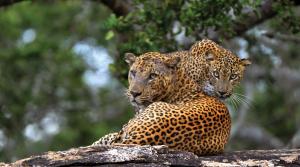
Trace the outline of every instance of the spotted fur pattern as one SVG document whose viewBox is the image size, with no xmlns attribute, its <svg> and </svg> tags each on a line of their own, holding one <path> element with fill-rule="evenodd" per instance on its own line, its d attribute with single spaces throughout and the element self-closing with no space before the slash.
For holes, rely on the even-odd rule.
<svg viewBox="0 0 300 167">
<path fill-rule="evenodd" d="M 97 141 L 92 144 L 91 146 L 102 145 L 111 145 L 113 141 L 114 140 L 115 140 L 118 134 L 119 133 L 111 133 L 109 134 L 108 134 L 102 137 Z"/>
<path fill-rule="evenodd" d="M 139 104 L 144 104 L 147 106 L 144 111 L 138 114 L 125 125 L 119 134 L 117 138 L 113 143 L 128 144 L 151 145 L 166 145 L 174 149 L 193 152 L 198 155 L 206 155 L 222 153 L 229 137 L 231 124 L 229 112 L 224 104 L 215 98 L 207 96 L 198 91 L 198 86 L 193 80 L 186 76 L 185 70 L 180 66 L 184 65 L 175 57 L 169 57 L 157 52 L 150 52 L 137 57 L 131 65 L 130 71 L 132 76 L 129 76 L 129 91 L 134 91 L 140 93 L 139 96 L 132 97 L 132 100 Z"/>
<path fill-rule="evenodd" d="M 127 58 L 127 61 L 131 67 L 129 74 L 129 84 L 128 95 L 132 104 L 141 111 L 146 111 L 136 115 L 123 129 L 118 136 L 116 143 L 135 144 L 152 144 L 150 145 L 165 144 L 173 148 L 181 150 L 191 151 L 199 155 L 213 154 L 222 152 L 229 136 L 230 124 L 230 118 L 226 107 L 219 101 L 213 98 L 202 95 L 199 91 L 203 91 L 209 95 L 219 97 L 215 93 L 219 88 L 215 89 L 218 82 L 220 83 L 220 77 L 214 76 L 214 72 L 218 71 L 222 76 L 221 80 L 229 80 L 231 74 L 237 74 L 236 79 L 226 83 L 233 86 L 240 82 L 246 65 L 250 64 L 248 60 L 241 60 L 230 52 L 222 48 L 212 41 L 208 40 L 203 40 L 194 44 L 189 51 L 174 52 L 167 54 L 161 54 L 157 52 L 149 52 L 137 58 L 131 55 L 131 58 Z M 132 92 L 141 93 L 138 97 L 133 97 Z M 147 82 L 152 78 L 148 76 L 155 76 L 155 81 Z M 111 143 L 104 138 L 100 143 Z M 176 57 L 181 58 L 180 63 L 176 64 Z M 227 95 L 230 95 L 232 90 L 227 89 Z M 192 81 L 186 76 L 190 76 L 195 81 Z M 140 75 L 137 80 L 136 74 Z M 183 126 L 180 122 L 184 122 Z"/>
</svg>

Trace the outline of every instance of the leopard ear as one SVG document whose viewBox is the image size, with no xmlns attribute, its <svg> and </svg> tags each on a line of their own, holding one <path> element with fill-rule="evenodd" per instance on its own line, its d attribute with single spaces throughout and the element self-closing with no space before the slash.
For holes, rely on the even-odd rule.
<svg viewBox="0 0 300 167">
<path fill-rule="evenodd" d="M 177 65 L 180 61 L 181 60 L 180 57 L 175 56 L 173 57 L 168 58 L 165 62 L 164 62 L 166 66 L 171 67 L 169 68 L 173 68 L 177 66 Z"/>
<path fill-rule="evenodd" d="M 241 62 L 243 66 L 247 66 L 252 64 L 250 60 L 248 59 L 241 59 Z"/>
<path fill-rule="evenodd" d="M 131 53 L 125 53 L 125 63 L 126 61 L 129 65 L 130 66 L 135 62 L 136 58 L 135 54 Z"/>
</svg>

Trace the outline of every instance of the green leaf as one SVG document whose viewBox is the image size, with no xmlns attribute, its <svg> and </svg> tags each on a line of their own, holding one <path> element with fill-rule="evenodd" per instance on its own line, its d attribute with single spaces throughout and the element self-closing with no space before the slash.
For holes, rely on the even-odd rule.
<svg viewBox="0 0 300 167">
<path fill-rule="evenodd" d="M 107 32 L 105 36 L 105 40 L 109 40 L 113 38 L 114 36 L 114 32 L 111 30 Z"/>
</svg>

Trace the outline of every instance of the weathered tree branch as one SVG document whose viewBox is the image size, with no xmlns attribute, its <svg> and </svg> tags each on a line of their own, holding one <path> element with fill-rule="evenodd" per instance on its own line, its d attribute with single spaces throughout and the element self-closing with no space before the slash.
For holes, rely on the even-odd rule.
<svg viewBox="0 0 300 167">
<path fill-rule="evenodd" d="M 171 150 L 164 146 L 96 146 L 92 147 L 86 147 L 76 148 L 65 151 L 49 152 L 39 155 L 29 157 L 10 164 L 0 164 L 4 166 L 99 166 L 103 165 L 112 166 L 121 166 L 119 165 L 128 166 L 257 166 L 300 165 L 300 149 L 282 150 L 262 150 L 242 151 L 238 151 L 216 156 L 207 156 L 199 157 L 190 152 L 186 152 Z"/>
<path fill-rule="evenodd" d="M 269 38 L 275 38 L 279 39 L 283 41 L 291 41 L 296 43 L 300 43 L 300 38 L 294 35 L 290 35 L 278 33 L 272 32 L 266 32 L 261 35 L 264 35 Z"/>
</svg>

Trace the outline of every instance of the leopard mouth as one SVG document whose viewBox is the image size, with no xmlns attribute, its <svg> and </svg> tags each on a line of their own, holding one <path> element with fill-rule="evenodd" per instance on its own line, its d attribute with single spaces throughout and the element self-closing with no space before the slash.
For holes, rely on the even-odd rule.
<svg viewBox="0 0 300 167">
<path fill-rule="evenodd" d="M 224 100 L 228 98 L 229 96 L 230 98 L 230 94 L 225 94 L 227 95 L 218 95 L 218 97 L 220 100 Z"/>
<path fill-rule="evenodd" d="M 130 101 L 130 102 L 133 106 L 137 106 L 141 105 L 140 102 L 138 102 L 135 98 L 131 98 Z"/>
<path fill-rule="evenodd" d="M 131 102 L 132 105 L 137 106 L 145 106 L 146 107 L 150 105 L 151 103 L 151 102 L 147 100 L 143 100 L 135 98 L 131 98 L 130 102 Z"/>
</svg>

